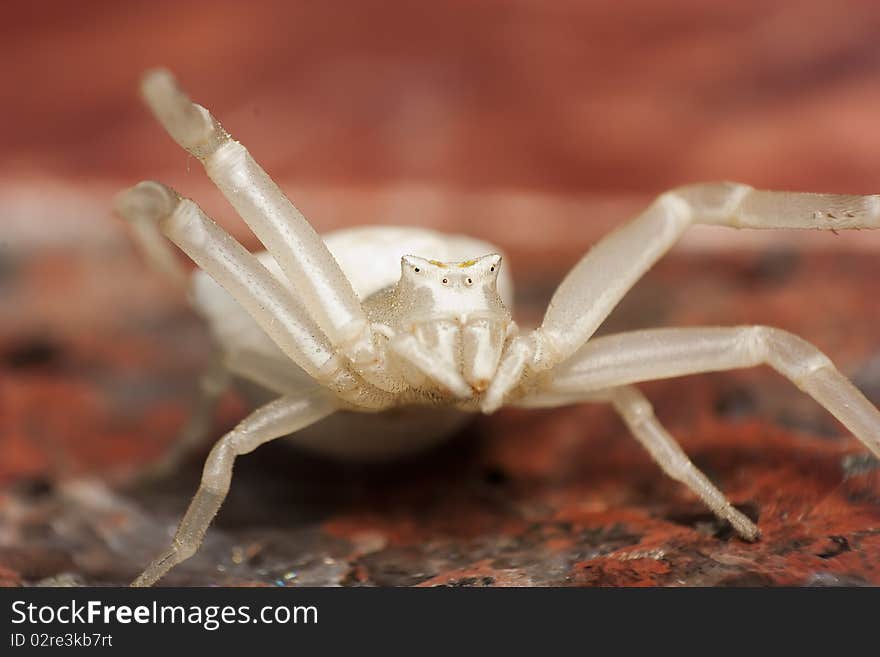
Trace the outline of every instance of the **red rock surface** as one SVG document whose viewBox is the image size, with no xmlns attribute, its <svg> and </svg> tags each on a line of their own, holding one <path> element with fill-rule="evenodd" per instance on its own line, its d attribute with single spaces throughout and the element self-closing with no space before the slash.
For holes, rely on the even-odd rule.
<svg viewBox="0 0 880 657">
<path fill-rule="evenodd" d="M 0 30 L 0 78 L 15 95 L 0 107 L 0 558 L 0 584 L 31 583 L 65 574 L 77 582 L 126 583 L 163 546 L 196 485 L 200 455 L 167 480 L 135 487 L 130 473 L 159 457 L 183 423 L 210 345 L 184 301 L 138 262 L 121 224 L 109 212 L 113 192 L 142 178 L 157 177 L 193 196 L 251 246 L 255 244 L 193 163 L 165 137 L 136 100 L 136 78 L 150 65 L 165 64 L 255 152 L 321 230 L 365 223 L 419 224 L 472 233 L 496 241 L 509 252 L 518 286 L 518 318 L 535 323 L 556 283 L 588 246 L 666 187 L 701 179 L 736 179 L 762 187 L 866 193 L 880 190 L 879 10 L 874 2 L 523 2 L 400 2 L 206 3 L 78 3 L 45 9 L 13 4 Z M 662 475 L 608 409 L 595 405 L 485 417 L 438 452 L 399 466 L 367 469 L 327 464 L 273 443 L 240 460 L 231 495 L 200 553 L 168 576 L 168 584 L 621 585 L 880 584 L 880 471 L 861 446 L 814 403 L 768 370 L 705 375 L 644 385 L 662 420 L 694 459 L 763 528 L 764 540 L 751 546 L 731 537 L 689 493 Z M 880 403 L 879 234 L 756 234 L 696 229 L 635 290 L 610 319 L 606 331 L 642 326 L 765 323 L 796 331 L 826 351 L 875 403 Z M 246 411 L 240 399 L 228 397 L 216 419 L 218 437 Z"/>
</svg>

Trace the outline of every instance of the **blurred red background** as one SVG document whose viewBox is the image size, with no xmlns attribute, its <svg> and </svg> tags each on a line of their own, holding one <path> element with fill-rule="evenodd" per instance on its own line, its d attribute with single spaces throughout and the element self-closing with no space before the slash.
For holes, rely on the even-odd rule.
<svg viewBox="0 0 880 657">
<path fill-rule="evenodd" d="M 72 474 L 105 473 L 121 464 L 155 459 L 187 415 L 187 399 L 210 348 L 183 301 L 137 260 L 122 224 L 110 212 L 114 192 L 143 178 L 158 178 L 194 198 L 251 247 L 257 244 L 209 185 L 200 167 L 165 136 L 137 98 L 138 79 L 147 67 L 165 66 L 244 143 L 320 230 L 367 223 L 413 224 L 469 233 L 494 241 L 511 254 L 524 320 L 536 321 L 555 283 L 591 243 L 665 189 L 695 180 L 732 179 L 767 188 L 856 193 L 880 192 L 880 6 L 871 0 L 601 2 L 488 0 L 433 3 L 306 0 L 295 2 L 147 2 L 7 3 L 0 31 L 0 76 L 5 92 L 0 111 L 0 403 L 0 483 L 63 479 Z M 696 228 L 611 322 L 616 328 L 642 323 L 774 323 L 813 339 L 854 376 L 877 355 L 876 296 L 880 234 L 763 234 Z M 45 549 L 61 560 L 39 569 L 20 553 L 35 542 L 17 525 L 0 536 L 0 558 L 13 582 L 57 574 L 59 562 L 95 581 L 122 581 L 115 569 L 83 566 L 60 540 Z M 763 401 L 749 430 L 730 431 L 729 441 L 752 435 L 758 461 L 775 405 Z M 713 434 L 687 410 L 666 416 L 686 445 Z M 655 473 L 644 463 L 646 476 L 667 504 L 694 502 Z M 813 419 L 822 415 L 784 386 L 768 386 L 759 394 L 777 394 Z M 575 425 L 602 425 L 603 410 L 593 409 L 568 416 Z M 559 449 L 558 426 L 532 428 L 547 438 L 540 449 Z M 602 504 L 648 503 L 611 488 Z M 680 381 L 654 387 L 652 391 L 676 405 Z M 229 400 L 217 431 L 240 415 L 243 408 Z M 732 495 L 747 476 L 717 474 Z M 171 523 L 187 495 L 185 489 L 162 518 Z M 767 374 L 738 376 L 751 387 L 766 379 Z M 718 471 L 746 467 L 721 456 Z M 843 437 L 833 452 L 859 451 Z M 713 399 L 693 393 L 711 416 Z M 486 427 L 514 431 L 503 417 Z M 13 487 L 5 504 L 24 504 Z M 551 482 L 557 471 L 549 466 L 541 475 Z M 846 566 L 869 582 L 878 577 Z M 621 453 L 640 460 L 636 445 Z"/>
</svg>

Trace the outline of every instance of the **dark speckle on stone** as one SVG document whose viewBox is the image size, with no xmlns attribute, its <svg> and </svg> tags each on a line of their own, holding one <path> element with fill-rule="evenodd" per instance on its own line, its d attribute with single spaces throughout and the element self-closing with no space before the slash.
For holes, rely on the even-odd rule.
<svg viewBox="0 0 880 657">
<path fill-rule="evenodd" d="M 30 500 L 34 500 L 48 496 L 54 491 L 54 487 L 52 483 L 49 479 L 42 477 L 27 479 L 16 484 L 15 488 L 17 492 L 23 497 Z"/>
<path fill-rule="evenodd" d="M 604 527 L 596 529 L 586 529 L 578 534 L 578 546 L 593 548 L 594 554 L 603 554 L 637 544 L 642 540 L 642 535 L 631 531 L 621 523 L 616 523 L 610 527 Z"/>
<path fill-rule="evenodd" d="M 846 477 L 858 476 L 876 470 L 880 467 L 880 461 L 870 453 L 864 452 L 865 453 L 848 454 L 842 457 L 841 462 L 841 467 Z"/>
<path fill-rule="evenodd" d="M 799 254 L 795 249 L 788 247 L 775 247 L 766 250 L 760 254 L 756 263 L 749 273 L 748 277 L 752 283 L 762 285 L 780 285 L 786 283 L 796 272 L 801 260 Z"/>
<path fill-rule="evenodd" d="M 875 506 L 880 504 L 880 497 L 873 486 L 865 486 L 848 490 L 845 494 L 847 501 L 854 504 L 867 505 Z"/>
<path fill-rule="evenodd" d="M 730 524 L 720 519 L 708 510 L 700 510 L 692 513 L 683 513 L 666 516 L 670 520 L 678 524 L 690 527 L 703 534 L 711 535 L 719 540 L 728 541 L 737 535 Z M 758 524 L 760 514 L 757 505 L 751 502 L 733 506 L 753 521 Z"/>
<path fill-rule="evenodd" d="M 444 586 L 451 587 L 462 587 L 485 586 L 492 586 L 495 582 L 495 578 L 490 576 L 478 577 L 474 576 L 472 577 L 467 577 L 449 581 L 444 584 Z"/>
<path fill-rule="evenodd" d="M 372 584 L 380 586 L 413 586 L 433 577 L 438 573 L 432 566 L 430 570 L 421 570 L 428 565 L 432 565 L 432 550 L 424 546 L 419 546 L 406 549 L 392 548 L 365 555 L 358 560 L 359 566 L 369 573 L 369 578 Z M 466 564 L 449 559 L 441 559 L 450 569 L 460 567 Z M 448 558 L 448 553 L 443 556 Z"/>
<path fill-rule="evenodd" d="M 18 370 L 51 366 L 59 360 L 63 350 L 59 344 L 47 338 L 36 337 L 27 339 L 13 345 L 3 353 L 3 361 L 6 367 Z"/>
<path fill-rule="evenodd" d="M 798 432 L 806 432 L 822 438 L 837 438 L 841 436 L 841 430 L 831 417 L 824 413 L 819 413 L 820 408 L 816 413 L 806 414 L 800 411 L 796 412 L 787 410 L 781 410 L 775 415 L 775 419 L 780 425 Z"/>
<path fill-rule="evenodd" d="M 567 534 L 572 532 L 574 527 L 572 522 L 561 521 L 554 524 L 558 527 L 558 529 L 562 532 Z M 620 526 L 615 526 L 618 528 Z"/>
<path fill-rule="evenodd" d="M 508 476 L 502 469 L 495 466 L 489 466 L 484 473 L 484 478 L 486 483 L 495 486 L 500 486 L 506 484 L 508 481 Z"/>
<path fill-rule="evenodd" d="M 716 398 L 715 405 L 715 411 L 717 415 L 726 418 L 741 418 L 754 414 L 757 409 L 757 403 L 753 394 L 747 389 L 740 387 L 725 390 Z"/>
<path fill-rule="evenodd" d="M 788 538 L 780 542 L 774 546 L 773 551 L 774 555 L 783 556 L 800 552 L 805 548 L 813 544 L 813 540 L 811 538 L 804 536 L 799 537 Z"/>
<path fill-rule="evenodd" d="M 851 550 L 851 547 L 846 537 L 841 535 L 833 535 L 829 537 L 830 541 L 829 546 L 820 553 L 816 555 L 823 559 L 829 559 Z"/>
</svg>

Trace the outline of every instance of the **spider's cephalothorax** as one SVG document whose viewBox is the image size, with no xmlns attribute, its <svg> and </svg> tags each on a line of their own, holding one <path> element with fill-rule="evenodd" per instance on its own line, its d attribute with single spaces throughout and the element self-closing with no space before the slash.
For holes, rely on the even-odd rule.
<svg viewBox="0 0 880 657">
<path fill-rule="evenodd" d="M 494 254 L 463 262 L 441 262 L 408 255 L 401 258 L 401 277 L 396 285 L 369 298 L 364 305 L 375 330 L 386 338 L 386 371 L 398 375 L 410 388 L 433 394 L 447 390 L 464 403 L 473 400 L 485 391 L 495 374 L 506 337 L 516 329 L 496 287 L 502 256 Z"/>
<path fill-rule="evenodd" d="M 139 243 L 155 266 L 179 281 L 188 280 L 163 237 L 178 245 L 200 267 L 189 282 L 195 307 L 206 317 L 223 359 L 206 377 L 206 404 L 234 377 L 271 397 L 218 442 L 209 455 L 200 486 L 167 551 L 150 564 L 134 585 L 150 585 L 195 552 L 228 490 L 235 458 L 270 440 L 291 434 L 302 443 L 342 457 L 401 454 L 450 434 L 471 409 L 491 413 L 503 405 L 533 407 L 588 402 L 610 403 L 664 471 L 684 484 L 745 540 L 757 540 L 759 531 L 690 460 L 655 417 L 650 404 L 634 384 L 648 380 L 768 364 L 820 403 L 880 458 L 880 413 L 816 347 L 785 331 L 762 326 L 651 329 L 593 338 L 595 331 L 639 278 L 695 223 L 754 228 L 804 228 L 834 230 L 880 227 L 880 197 L 769 192 L 734 183 L 691 184 L 662 194 L 640 215 L 596 244 L 570 271 L 553 295 L 540 326 L 520 333 L 505 306 L 512 296 L 506 269 L 499 274 L 500 255 L 484 255 L 494 247 L 472 238 L 412 228 L 362 227 L 319 236 L 241 144 L 233 140 L 206 109 L 191 102 L 165 70 L 146 75 L 142 89 L 147 103 L 173 139 L 202 162 L 208 174 L 267 249 L 252 255 L 189 200 L 157 182 L 143 182 L 120 196 L 117 210 L 133 223 Z"/>
</svg>

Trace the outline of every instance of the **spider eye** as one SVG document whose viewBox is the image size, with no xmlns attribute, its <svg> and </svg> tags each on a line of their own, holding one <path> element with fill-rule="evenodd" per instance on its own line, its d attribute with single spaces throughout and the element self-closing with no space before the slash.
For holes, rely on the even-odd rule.
<svg viewBox="0 0 880 657">
<path fill-rule="evenodd" d="M 420 271 L 420 268 L 416 267 L 415 269 L 414 267 L 414 271 L 417 273 L 421 272 Z"/>
<path fill-rule="evenodd" d="M 495 271 L 495 267 L 494 265 L 490 267 L 490 272 L 494 272 Z"/>
<path fill-rule="evenodd" d="M 443 278 L 445 279 L 442 279 L 442 283 L 445 284 L 449 283 L 447 278 Z"/>
<path fill-rule="evenodd" d="M 472 280 L 471 278 L 466 278 L 468 279 L 466 281 L 468 285 L 471 285 L 473 281 Z"/>
</svg>

